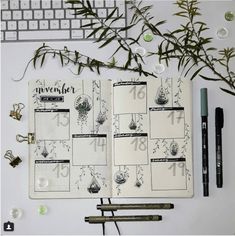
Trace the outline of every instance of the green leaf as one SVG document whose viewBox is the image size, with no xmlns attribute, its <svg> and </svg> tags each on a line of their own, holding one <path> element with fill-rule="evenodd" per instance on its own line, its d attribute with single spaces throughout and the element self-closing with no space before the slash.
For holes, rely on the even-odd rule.
<svg viewBox="0 0 235 236">
<path fill-rule="evenodd" d="M 40 66 L 42 67 L 45 59 L 46 53 L 44 53 L 41 60 L 41 65 Z"/>
<path fill-rule="evenodd" d="M 206 67 L 207 66 L 203 66 L 201 67 L 197 70 L 196 71 L 192 76 L 191 79 L 192 80 L 197 76 L 202 69 Z"/>
<path fill-rule="evenodd" d="M 229 91 L 231 90 L 225 89 L 220 87 L 221 90 L 231 95 L 235 96 L 235 92 Z"/>
<path fill-rule="evenodd" d="M 105 43 L 104 43 L 100 46 L 99 47 L 99 48 L 103 48 L 104 47 L 108 44 L 114 39 L 116 38 L 116 36 L 112 36 L 112 37 L 106 40 Z"/>
<path fill-rule="evenodd" d="M 117 10 L 119 8 L 115 7 L 113 11 L 108 15 L 105 21 L 105 22 L 109 20 L 114 14 Z"/>
<path fill-rule="evenodd" d="M 60 57 L 62 68 L 64 64 L 63 60 L 63 56 L 60 50 L 59 53 Z"/>
<path fill-rule="evenodd" d="M 201 75 L 199 75 L 200 77 L 206 80 L 213 81 L 220 81 L 222 79 L 211 78 Z"/>
</svg>

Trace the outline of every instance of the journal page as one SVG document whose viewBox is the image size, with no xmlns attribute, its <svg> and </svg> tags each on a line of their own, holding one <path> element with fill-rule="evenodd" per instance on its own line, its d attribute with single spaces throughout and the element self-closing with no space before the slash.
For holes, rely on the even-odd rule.
<svg viewBox="0 0 235 236">
<path fill-rule="evenodd" d="M 35 144 L 30 144 L 30 198 L 80 198 L 107 197 L 111 196 L 111 175 L 110 171 L 111 163 L 111 107 L 110 100 L 111 82 L 107 80 L 75 80 L 34 80 L 29 82 L 29 102 L 30 106 L 29 123 L 29 132 L 34 134 L 35 138 Z"/>
<path fill-rule="evenodd" d="M 141 79 L 129 81 L 124 81 L 114 82 L 112 90 L 113 108 L 113 196 L 118 197 L 189 197 L 193 195 L 192 176 L 192 123 L 191 90 L 190 81 L 180 78 L 169 78 L 165 79 Z"/>
</svg>

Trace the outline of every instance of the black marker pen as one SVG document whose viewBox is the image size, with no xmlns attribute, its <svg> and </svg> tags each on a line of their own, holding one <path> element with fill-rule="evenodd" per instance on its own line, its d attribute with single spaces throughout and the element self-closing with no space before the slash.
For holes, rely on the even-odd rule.
<svg viewBox="0 0 235 236">
<path fill-rule="evenodd" d="M 219 107 L 218 106 L 215 110 L 215 122 L 216 148 L 216 183 L 218 188 L 222 188 L 223 184 L 223 174 L 222 155 L 222 129 L 224 125 L 224 118 L 223 109 Z"/>
<path fill-rule="evenodd" d="M 200 92 L 201 92 L 201 119 L 202 139 L 202 168 L 203 188 L 203 196 L 209 196 L 209 172 L 208 153 L 208 109 L 207 92 L 207 88 L 202 88 Z"/>
</svg>

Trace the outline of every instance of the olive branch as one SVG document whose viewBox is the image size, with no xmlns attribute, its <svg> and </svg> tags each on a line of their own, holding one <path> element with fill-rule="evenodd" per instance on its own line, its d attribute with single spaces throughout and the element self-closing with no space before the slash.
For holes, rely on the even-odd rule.
<svg viewBox="0 0 235 236">
<path fill-rule="evenodd" d="M 165 62 L 168 67 L 171 61 L 176 60 L 178 69 L 184 77 L 188 77 L 192 80 L 198 76 L 203 79 L 216 82 L 219 81 L 227 86 L 219 89 L 225 92 L 235 96 L 235 73 L 231 69 L 231 63 L 235 56 L 235 48 L 226 48 L 219 50 L 212 46 L 211 37 L 205 37 L 205 32 L 209 29 L 206 23 L 198 19 L 201 15 L 198 0 L 179 0 L 175 3 L 179 9 L 173 16 L 184 18 L 183 23 L 176 29 L 172 31 L 159 29 L 167 22 L 165 20 L 156 22 L 155 18 L 151 14 L 152 5 L 146 5 L 141 1 L 131 0 L 127 1 L 130 10 L 133 14 L 129 25 L 120 29 L 115 29 L 115 23 L 123 16 L 114 17 L 117 7 L 109 14 L 105 20 L 100 19 L 98 15 L 93 9 L 89 0 L 67 0 L 70 9 L 74 9 L 74 14 L 89 18 L 96 19 L 92 22 L 81 27 L 93 27 L 92 31 L 86 38 L 91 38 L 98 33 L 99 37 L 94 42 L 98 44 L 100 49 L 105 47 L 114 41 L 118 44 L 107 62 L 101 61 L 83 54 L 78 51 L 71 51 L 66 46 L 62 49 L 56 49 L 44 44 L 36 50 L 34 55 L 29 63 L 33 63 L 35 69 L 37 65 L 44 66 L 46 56 L 51 56 L 59 59 L 62 67 L 71 64 L 77 68 L 76 74 L 82 73 L 83 69 L 87 68 L 99 74 L 101 68 L 112 69 L 137 73 L 141 76 L 142 74 L 146 76 L 157 78 L 157 75 L 145 69 L 145 60 L 144 56 L 132 50 L 133 45 L 141 45 L 140 41 L 145 33 L 148 31 L 162 39 L 155 51 L 148 54 L 149 57 L 157 57 L 160 63 Z M 122 32 L 141 26 L 141 29 L 136 38 L 128 37 L 126 38 L 122 36 Z M 120 52 L 126 57 L 124 65 L 119 64 L 114 56 Z M 212 76 L 209 77 L 204 74 L 208 68 L 211 72 Z"/>
</svg>

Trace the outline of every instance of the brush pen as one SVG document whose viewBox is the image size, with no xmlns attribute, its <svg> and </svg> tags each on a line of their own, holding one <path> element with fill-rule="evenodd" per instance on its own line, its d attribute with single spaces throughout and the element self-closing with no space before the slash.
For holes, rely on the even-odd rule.
<svg viewBox="0 0 235 236">
<path fill-rule="evenodd" d="M 201 119 L 202 139 L 202 169 L 203 189 L 203 196 L 209 196 L 209 176 L 208 149 L 208 105 L 207 92 L 207 88 L 203 88 L 200 90 L 201 100 Z"/>
<path fill-rule="evenodd" d="M 160 215 L 138 215 L 132 216 L 134 215 L 127 215 L 125 216 L 93 216 L 85 217 L 85 222 L 91 223 L 92 224 L 96 224 L 108 222 L 121 222 L 146 221 L 160 221 L 162 220 L 162 216 Z"/>
<path fill-rule="evenodd" d="M 223 174 L 222 155 L 222 129 L 224 125 L 224 118 L 223 109 L 219 107 L 218 106 L 215 110 L 215 132 L 216 138 L 215 136 L 216 142 L 216 183 L 218 188 L 222 188 L 223 184 Z"/>
<path fill-rule="evenodd" d="M 154 209 L 152 210 L 168 209 L 172 209 L 174 208 L 174 204 L 170 203 L 145 203 L 141 204 L 105 204 L 97 205 L 97 209 L 100 210 L 105 211 L 109 211 L 126 210 L 149 210 Z"/>
</svg>

